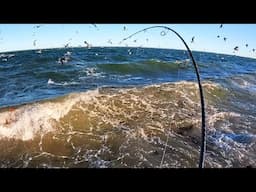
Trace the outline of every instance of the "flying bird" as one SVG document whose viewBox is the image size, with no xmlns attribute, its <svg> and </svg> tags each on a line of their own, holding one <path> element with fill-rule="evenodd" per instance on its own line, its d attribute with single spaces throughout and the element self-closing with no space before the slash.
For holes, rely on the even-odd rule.
<svg viewBox="0 0 256 192">
<path fill-rule="evenodd" d="M 112 41 L 110 40 L 108 40 L 107 43 L 112 44 Z"/>
<path fill-rule="evenodd" d="M 68 57 L 62 56 L 62 57 L 58 59 L 58 63 L 61 63 L 63 66 L 63 64 L 68 62 L 70 58 Z"/>
<path fill-rule="evenodd" d="M 91 24 L 98 30 L 99 30 L 96 24 Z"/>
<path fill-rule="evenodd" d="M 225 42 L 227 39 L 225 36 L 224 38 L 223 38 Z"/>
<path fill-rule="evenodd" d="M 218 38 L 220 38 L 219 34 L 217 37 Z"/>
<path fill-rule="evenodd" d="M 195 38 L 193 35 L 191 42 L 192 44 L 194 42 L 194 38 Z"/>
<path fill-rule="evenodd" d="M 247 47 L 248 47 L 248 44 L 244 45 Z"/>
<path fill-rule="evenodd" d="M 84 44 L 86 44 L 86 47 L 89 48 L 92 46 L 86 41 L 84 41 Z"/>
<path fill-rule="evenodd" d="M 34 26 L 34 28 L 40 28 L 42 25 L 43 24 Z"/>
<path fill-rule="evenodd" d="M 239 47 L 237 45 L 234 49 L 234 51 L 238 51 Z"/>
<path fill-rule="evenodd" d="M 223 26 L 223 24 L 221 24 L 219 28 L 222 28 Z"/>
</svg>

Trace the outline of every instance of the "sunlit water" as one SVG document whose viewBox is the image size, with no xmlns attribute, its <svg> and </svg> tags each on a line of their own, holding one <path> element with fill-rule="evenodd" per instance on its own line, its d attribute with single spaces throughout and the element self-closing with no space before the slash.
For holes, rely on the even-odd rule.
<svg viewBox="0 0 256 192">
<path fill-rule="evenodd" d="M 132 48 L 70 48 L 44 50 L 40 52 L 32 51 L 25 51 L 0 54 L 0 167 L 47 167 L 51 168 L 68 167 L 119 167 L 139 168 L 150 167 L 159 167 L 162 159 L 164 149 L 167 145 L 162 167 L 197 167 L 199 159 L 201 122 L 201 112 L 198 88 L 193 67 L 186 51 L 158 49 Z M 206 118 L 207 138 L 206 167 L 238 167 L 255 166 L 256 160 L 256 65 L 256 60 L 234 56 L 199 52 L 193 52 L 200 69 L 206 103 Z M 69 58 L 62 64 L 59 60 L 62 56 Z"/>
</svg>

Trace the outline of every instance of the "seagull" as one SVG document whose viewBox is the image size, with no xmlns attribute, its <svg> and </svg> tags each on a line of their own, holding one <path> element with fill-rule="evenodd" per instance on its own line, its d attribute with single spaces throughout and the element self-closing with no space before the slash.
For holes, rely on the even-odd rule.
<svg viewBox="0 0 256 192">
<path fill-rule="evenodd" d="M 217 37 L 218 38 L 220 38 L 219 34 Z"/>
<path fill-rule="evenodd" d="M 40 28 L 42 25 L 43 24 L 34 26 L 34 28 Z"/>
<path fill-rule="evenodd" d="M 247 47 L 248 47 L 248 44 L 244 45 Z"/>
<path fill-rule="evenodd" d="M 224 38 L 223 38 L 225 42 L 227 39 L 225 36 Z"/>
<path fill-rule="evenodd" d="M 123 29 L 125 32 L 127 28 L 126 27 L 125 25 L 123 28 Z"/>
<path fill-rule="evenodd" d="M 223 24 L 221 24 L 219 28 L 222 28 L 223 26 Z"/>
<path fill-rule="evenodd" d="M 88 46 L 90 44 L 86 41 L 83 42 Z"/>
<path fill-rule="evenodd" d="M 107 43 L 112 44 L 112 41 L 109 39 L 107 42 Z"/>
<path fill-rule="evenodd" d="M 63 46 L 66 48 L 69 46 L 69 43 L 68 42 L 67 44 Z"/>
<path fill-rule="evenodd" d="M 234 51 L 238 51 L 239 47 L 237 45 L 234 49 Z"/>
<path fill-rule="evenodd" d="M 86 47 L 89 48 L 92 46 L 86 41 L 84 41 L 84 44 L 86 44 Z"/>
<path fill-rule="evenodd" d="M 91 24 L 98 30 L 99 30 L 96 24 Z"/>
<path fill-rule="evenodd" d="M 253 47 L 252 51 L 255 52 L 255 49 Z"/>
<path fill-rule="evenodd" d="M 69 58 L 64 56 L 64 57 L 59 58 L 58 61 L 60 63 L 63 65 L 63 64 L 68 62 L 69 60 Z"/>
<path fill-rule="evenodd" d="M 193 35 L 191 42 L 192 44 L 194 42 L 194 38 L 195 38 Z"/>
</svg>

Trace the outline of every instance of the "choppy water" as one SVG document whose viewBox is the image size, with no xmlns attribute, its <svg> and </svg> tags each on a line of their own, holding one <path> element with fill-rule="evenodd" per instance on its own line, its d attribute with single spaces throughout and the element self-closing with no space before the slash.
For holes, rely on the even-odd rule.
<svg viewBox="0 0 256 192">
<path fill-rule="evenodd" d="M 199 155 L 201 119 L 198 89 L 193 68 L 186 51 L 158 49 L 132 48 L 70 48 L 44 50 L 40 53 L 33 51 L 24 51 L 0 54 L 0 167 L 139 167 L 159 167 L 166 143 L 167 134 L 169 137 L 162 167 L 197 167 Z M 256 60 L 234 56 L 199 52 L 194 52 L 195 59 L 198 63 L 202 78 L 206 101 L 207 137 L 206 167 L 238 167 L 255 166 L 256 162 L 256 67 Z M 66 56 L 69 60 L 63 64 L 58 61 L 61 56 Z"/>
</svg>

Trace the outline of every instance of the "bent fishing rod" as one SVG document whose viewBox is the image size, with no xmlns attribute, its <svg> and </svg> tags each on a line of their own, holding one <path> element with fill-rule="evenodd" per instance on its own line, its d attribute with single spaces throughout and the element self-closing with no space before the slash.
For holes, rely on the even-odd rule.
<svg viewBox="0 0 256 192">
<path fill-rule="evenodd" d="M 145 28 L 136 32 L 129 36 L 123 39 L 120 43 L 120 44 L 128 39 L 129 39 L 135 35 L 142 32 L 147 32 L 145 31 L 151 29 L 156 28 L 160 28 L 165 29 L 172 32 L 182 41 L 186 48 L 192 61 L 195 71 L 197 78 L 198 85 L 199 89 L 201 106 L 201 139 L 200 152 L 199 163 L 198 167 L 200 168 L 204 168 L 205 155 L 206 147 L 206 137 L 205 118 L 205 107 L 203 91 L 200 78 L 200 74 L 199 71 L 198 66 L 194 58 L 190 49 L 185 41 L 178 32 L 168 27 L 164 26 L 154 26 L 146 28 Z"/>
</svg>

